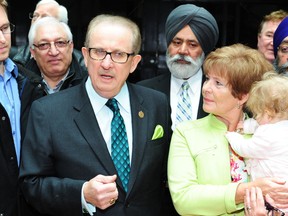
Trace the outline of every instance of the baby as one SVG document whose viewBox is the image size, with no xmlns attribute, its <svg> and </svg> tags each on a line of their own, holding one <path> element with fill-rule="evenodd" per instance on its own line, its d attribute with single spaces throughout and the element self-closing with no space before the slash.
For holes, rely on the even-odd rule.
<svg viewBox="0 0 288 216">
<path fill-rule="evenodd" d="M 249 119 L 243 122 L 243 133 L 253 134 L 251 138 L 244 137 L 243 135 L 236 132 L 227 132 L 226 137 L 235 152 L 246 159 L 247 171 L 251 176 L 251 180 L 258 178 L 271 176 L 285 178 L 288 182 L 288 98 L 288 78 L 274 73 L 267 73 L 263 80 L 256 83 L 254 85 L 249 93 L 249 98 L 246 105 L 248 109 L 252 112 L 255 119 Z"/>
<path fill-rule="evenodd" d="M 227 132 L 226 136 L 233 150 L 239 155 L 245 158 L 246 166 L 248 174 L 250 174 L 252 181 L 258 178 L 265 177 L 278 177 L 283 178 L 288 182 L 288 98 L 288 78 L 274 73 L 267 73 L 263 80 L 255 83 L 249 93 L 249 97 L 246 106 L 252 112 L 255 119 L 248 119 L 238 124 L 240 130 L 245 134 L 252 134 L 251 138 L 244 137 L 242 134 L 235 132 Z M 278 210 L 276 211 L 284 213 L 288 214 L 288 209 L 281 209 L 285 212 Z M 267 208 L 272 205 L 268 204 Z"/>
</svg>

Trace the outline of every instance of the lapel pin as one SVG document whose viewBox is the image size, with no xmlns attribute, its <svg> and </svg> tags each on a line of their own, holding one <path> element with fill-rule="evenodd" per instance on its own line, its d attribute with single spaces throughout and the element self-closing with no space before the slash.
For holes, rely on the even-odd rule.
<svg viewBox="0 0 288 216">
<path fill-rule="evenodd" d="M 139 111 L 138 114 L 138 115 L 140 118 L 144 118 L 144 112 L 143 111 Z"/>
</svg>

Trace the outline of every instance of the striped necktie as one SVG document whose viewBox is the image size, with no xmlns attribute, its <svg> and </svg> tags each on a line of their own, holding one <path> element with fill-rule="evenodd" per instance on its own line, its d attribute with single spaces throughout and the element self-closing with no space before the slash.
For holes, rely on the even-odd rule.
<svg viewBox="0 0 288 216">
<path fill-rule="evenodd" d="M 180 96 L 178 100 L 177 108 L 176 113 L 176 124 L 175 124 L 177 127 L 177 124 L 183 121 L 187 120 L 191 120 L 192 116 L 192 108 L 190 99 L 188 91 L 189 87 L 190 87 L 188 82 L 186 81 L 185 80 L 181 86 L 181 89 Z"/>
</svg>

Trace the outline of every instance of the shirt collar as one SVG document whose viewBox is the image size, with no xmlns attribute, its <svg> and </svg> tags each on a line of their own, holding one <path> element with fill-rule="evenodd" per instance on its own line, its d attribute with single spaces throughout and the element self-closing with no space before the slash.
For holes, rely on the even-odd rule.
<svg viewBox="0 0 288 216">
<path fill-rule="evenodd" d="M 59 91 L 62 85 L 66 79 L 68 75 L 70 70 L 68 68 L 68 72 L 65 75 L 58 83 L 55 87 L 56 88 L 51 88 L 48 84 L 44 78 L 42 72 L 41 74 L 42 79 L 43 77 L 43 82 L 45 86 L 45 88 L 48 92 L 50 94 L 54 93 Z"/>
<path fill-rule="evenodd" d="M 195 93 L 196 89 L 198 89 L 197 87 L 199 84 L 201 89 L 202 79 L 202 68 L 200 68 L 197 73 L 193 76 L 186 80 L 177 78 L 172 75 L 171 76 L 172 85 L 171 88 L 176 89 L 176 91 L 178 94 L 181 90 L 181 85 L 182 85 L 184 81 L 188 81 L 190 88 L 193 93 Z"/>
<path fill-rule="evenodd" d="M 92 83 L 90 77 L 88 77 L 86 82 L 85 84 L 88 96 L 90 100 L 93 107 L 95 113 L 98 113 L 105 105 L 108 99 L 100 96 L 94 89 L 92 85 Z M 129 113 L 131 112 L 130 103 L 129 93 L 127 83 L 125 82 L 120 91 L 114 98 L 117 100 L 121 107 L 125 112 Z"/>
<path fill-rule="evenodd" d="M 9 58 L 8 58 L 4 61 L 5 69 L 4 74 L 5 72 L 8 73 L 8 74 L 10 73 L 13 77 L 17 78 L 18 76 L 18 69 L 14 62 Z"/>
</svg>

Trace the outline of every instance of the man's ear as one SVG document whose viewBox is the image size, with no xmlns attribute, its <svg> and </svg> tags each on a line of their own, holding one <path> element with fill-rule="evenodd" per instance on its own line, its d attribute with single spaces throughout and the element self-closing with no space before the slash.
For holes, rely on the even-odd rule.
<svg viewBox="0 0 288 216">
<path fill-rule="evenodd" d="M 132 62 L 130 70 L 130 73 L 133 73 L 137 67 L 138 64 L 141 60 L 142 59 L 141 55 L 137 54 L 138 55 L 133 56 Z"/>
</svg>

